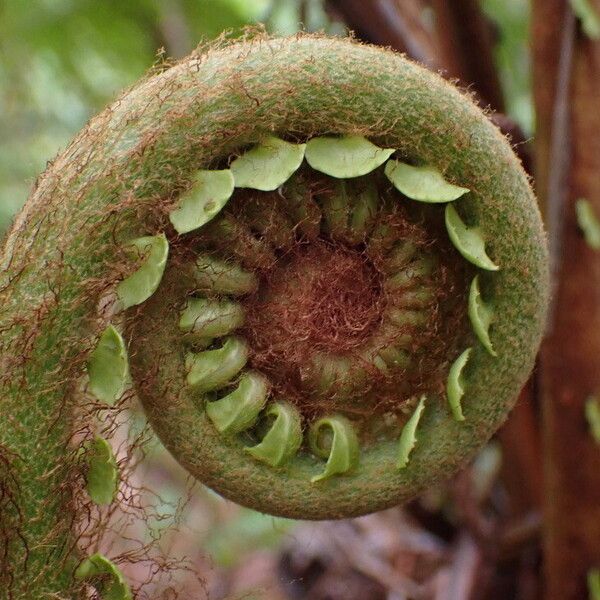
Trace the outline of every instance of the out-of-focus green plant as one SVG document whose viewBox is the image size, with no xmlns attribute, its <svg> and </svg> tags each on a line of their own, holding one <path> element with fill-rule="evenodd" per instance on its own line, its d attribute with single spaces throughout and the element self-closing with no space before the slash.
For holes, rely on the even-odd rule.
<svg viewBox="0 0 600 600">
<path fill-rule="evenodd" d="M 0 123 L 0 236 L 5 231 L 16 211 L 22 206 L 37 173 L 43 170 L 46 160 L 57 152 L 89 118 L 111 100 L 118 91 L 137 79 L 163 55 L 177 57 L 187 54 L 201 41 L 215 38 L 226 30 L 235 32 L 247 25 L 264 22 L 269 30 L 283 34 L 293 33 L 302 28 L 309 30 L 344 31 L 339 24 L 333 26 L 323 8 L 323 0 L 132 0 L 125 2 L 114 0 L 32 0 L 6 0 L 0 4 L 0 113 L 3 117 Z"/>
<path fill-rule="evenodd" d="M 496 62 L 499 69 L 507 107 L 507 111 L 519 124 L 527 135 L 532 135 L 534 126 L 534 113 L 532 93 L 531 66 L 529 47 L 529 36 L 530 2 L 526 0 L 481 0 L 483 9 L 496 25 L 498 38 L 496 49 Z"/>
</svg>

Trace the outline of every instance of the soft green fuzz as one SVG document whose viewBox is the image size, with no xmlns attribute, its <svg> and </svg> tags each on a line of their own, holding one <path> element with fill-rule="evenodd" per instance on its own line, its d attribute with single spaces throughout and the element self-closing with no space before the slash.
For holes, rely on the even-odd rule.
<svg viewBox="0 0 600 600">
<path fill-rule="evenodd" d="M 453 244 L 463 257 L 473 264 L 483 269 L 493 271 L 499 270 L 499 266 L 495 265 L 486 253 L 484 240 L 482 236 L 480 228 L 476 227 L 468 228 L 461 219 L 453 205 L 449 204 L 446 206 L 445 217 L 446 227 L 450 238 Z"/>
<path fill-rule="evenodd" d="M 596 40 L 600 39 L 600 16 L 590 0 L 569 0 L 573 11 L 580 20 L 584 33 L 591 39 Z"/>
<path fill-rule="evenodd" d="M 224 434 L 233 434 L 242 432 L 254 424 L 265 404 L 269 389 L 267 379 L 258 372 L 250 371 L 242 375 L 235 390 L 217 401 L 207 401 L 206 406 L 206 413 L 218 431 Z"/>
<path fill-rule="evenodd" d="M 396 465 L 399 470 L 406 468 L 409 462 L 410 454 L 416 443 L 417 442 L 416 433 L 419 422 L 425 406 L 425 401 L 426 397 L 423 395 L 420 399 L 418 405 L 409 419 L 404 426 L 401 433 L 398 446 L 398 452 Z"/>
<path fill-rule="evenodd" d="M 190 353 L 186 356 L 187 382 L 196 392 L 207 392 L 221 388 L 232 380 L 245 365 L 248 357 L 248 346 L 242 338 L 236 337 L 231 337 L 226 339 L 222 347 L 197 353 Z"/>
<path fill-rule="evenodd" d="M 576 212 L 578 224 L 584 235 L 587 244 L 594 250 L 600 250 L 600 220 L 594 212 L 591 203 L 585 199 L 579 199 L 576 204 Z"/>
<path fill-rule="evenodd" d="M 397 160 L 389 160 L 386 164 L 384 172 L 393 185 L 403 194 L 411 199 L 429 203 L 442 203 L 456 200 L 470 190 L 453 184 L 446 181 L 440 171 L 431 166 L 413 166 Z"/>
<path fill-rule="evenodd" d="M 491 307 L 484 302 L 481 296 L 479 282 L 479 275 L 476 275 L 472 281 L 470 288 L 468 303 L 468 313 L 474 332 L 481 343 L 492 356 L 497 356 L 490 339 L 489 333 L 489 329 L 493 319 L 494 313 Z"/>
<path fill-rule="evenodd" d="M 462 372 L 467 363 L 473 348 L 466 348 L 450 367 L 447 381 L 446 390 L 448 402 L 453 416 L 456 421 L 461 421 L 465 420 L 462 410 L 461 401 L 465 391 L 465 384 L 462 376 Z"/>
<path fill-rule="evenodd" d="M 144 256 L 144 262 L 139 269 L 119 283 L 116 291 L 123 310 L 144 302 L 157 290 L 163 275 L 169 252 L 169 244 L 164 234 L 154 236 L 148 236 L 136 239 L 130 243 L 130 247 L 134 250 L 136 254 Z"/>
<path fill-rule="evenodd" d="M 183 234 L 199 228 L 214 218 L 226 204 L 234 190 L 234 178 L 231 170 L 200 170 L 196 175 L 191 189 L 182 195 L 178 207 L 172 211 L 169 216 L 171 222 L 178 233 Z"/>
<path fill-rule="evenodd" d="M 203 298 L 190 298 L 181 314 L 179 325 L 180 329 L 202 339 L 208 339 L 228 335 L 241 326 L 244 321 L 244 311 L 239 303 L 228 300 L 222 300 Z"/>
<path fill-rule="evenodd" d="M 238 263 L 224 261 L 207 255 L 201 255 L 196 261 L 194 275 L 198 288 L 202 291 L 211 291 L 217 293 L 239 296 L 245 295 L 254 292 L 258 286 L 258 280 L 256 274 L 250 271 L 245 271 Z"/>
<path fill-rule="evenodd" d="M 132 594 L 121 572 L 115 564 L 100 553 L 96 553 L 84 560 L 77 568 L 74 575 L 76 579 L 89 581 L 96 588 L 100 595 L 102 600 L 132 600 Z"/>
<path fill-rule="evenodd" d="M 316 137 L 309 140 L 306 146 L 306 159 L 311 167 L 330 176 L 337 178 L 352 178 L 367 174 L 380 166 L 394 153 L 396 149 L 386 149 L 380 148 L 362 136 L 351 135 L 336 137 Z"/>
<path fill-rule="evenodd" d="M 596 568 L 588 570 L 587 577 L 587 583 L 589 596 L 589 600 L 600 600 L 600 569 Z"/>
<path fill-rule="evenodd" d="M 311 482 L 313 483 L 327 479 L 335 475 L 346 473 L 356 467 L 359 461 L 360 452 L 359 441 L 353 425 L 348 419 L 340 415 L 322 418 L 311 425 L 308 437 L 310 447 L 313 453 L 322 458 L 327 458 L 325 469 L 319 474 L 312 477 Z M 323 445 L 323 429 L 330 429 L 332 437 L 328 444 Z"/>
<path fill-rule="evenodd" d="M 125 390 L 128 382 L 128 365 L 127 352 L 123 338 L 113 325 L 109 325 L 100 337 L 97 344 L 88 361 L 87 368 L 89 379 L 88 389 L 98 400 L 112 406 L 121 397 Z"/>
<path fill-rule="evenodd" d="M 273 136 L 269 136 L 255 147 L 233 161 L 230 166 L 235 182 L 235 186 L 239 188 L 250 188 L 265 191 L 272 191 L 283 185 L 300 166 L 303 161 L 306 145 L 290 143 Z"/>
<path fill-rule="evenodd" d="M 118 487 L 118 469 L 115 457 L 112 448 L 107 440 L 97 435 L 89 445 L 86 452 L 87 467 L 86 486 L 87 491 L 90 497 L 96 504 L 105 505 L 112 503 Z"/>
<path fill-rule="evenodd" d="M 585 414 L 591 434 L 596 442 L 600 445 L 600 400 L 595 396 L 588 398 L 585 405 Z"/>
<path fill-rule="evenodd" d="M 259 444 L 252 447 L 248 447 L 244 449 L 256 459 L 274 467 L 281 466 L 290 460 L 297 452 L 302 442 L 302 436 L 301 417 L 298 409 L 289 403 L 277 402 L 269 406 L 265 412 L 266 417 L 276 417 L 270 428 Z"/>
</svg>

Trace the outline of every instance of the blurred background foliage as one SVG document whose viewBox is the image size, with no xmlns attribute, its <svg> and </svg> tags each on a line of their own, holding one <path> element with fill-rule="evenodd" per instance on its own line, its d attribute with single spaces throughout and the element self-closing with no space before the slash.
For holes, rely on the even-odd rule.
<svg viewBox="0 0 600 600">
<path fill-rule="evenodd" d="M 91 117 L 110 101 L 121 89 L 133 83 L 152 65 L 166 56 L 178 58 L 188 53 L 200 42 L 215 38 L 225 30 L 239 31 L 246 25 L 262 22 L 270 32 L 290 35 L 302 28 L 311 31 L 323 30 L 340 35 L 345 35 L 345 27 L 328 16 L 322 0 L 117 0 L 0 0 L 0 185 L 0 234 L 5 230 L 14 214 L 22 205 L 36 176 L 44 169 L 45 165 Z M 532 111 L 527 44 L 528 4 L 527 0 L 483 0 L 484 8 L 498 26 L 497 60 L 503 79 L 509 112 L 529 135 L 532 131 Z"/>
</svg>

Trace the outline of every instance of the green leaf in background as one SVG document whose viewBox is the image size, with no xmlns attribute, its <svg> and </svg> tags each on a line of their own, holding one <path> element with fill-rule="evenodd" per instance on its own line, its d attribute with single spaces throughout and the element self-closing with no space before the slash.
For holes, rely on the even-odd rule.
<svg viewBox="0 0 600 600">
<path fill-rule="evenodd" d="M 490 18 L 496 27 L 495 59 L 499 70 L 508 114 L 520 125 L 526 136 L 532 135 L 534 131 L 534 114 L 531 69 L 530 34 L 530 2 L 522 0 L 481 0 L 481 4 L 484 11 Z"/>
<path fill-rule="evenodd" d="M 225 31 L 234 36 L 240 34 L 244 26 L 264 22 L 268 30 L 277 33 L 294 33 L 300 29 L 302 19 L 308 31 L 324 30 L 333 33 L 345 33 L 342 25 L 331 22 L 323 8 L 323 0 L 306 0 L 302 18 L 299 0 L 178 0 L 170 3 L 160 0 L 135 0 L 124 2 L 117 0 L 6 0 L 0 4 L 0 113 L 0 128 L 0 237 L 6 231 L 14 214 L 23 204 L 37 175 L 43 170 L 46 164 L 94 114 L 115 98 L 118 93 L 136 80 L 157 61 L 157 54 L 178 58 L 190 52 L 198 43 L 213 39 Z"/>
<path fill-rule="evenodd" d="M 571 8 L 581 22 L 581 25 L 584 32 L 590 39 L 596 40 L 600 39 L 600 14 L 594 5 L 590 0 L 570 0 Z"/>
<path fill-rule="evenodd" d="M 596 216 L 593 208 L 589 201 L 585 199 L 578 199 L 576 203 L 576 215 L 578 224 L 582 232 L 583 232 L 586 243 L 594 250 L 600 250 L 600 218 Z"/>
<path fill-rule="evenodd" d="M 288 519 L 273 517 L 243 508 L 235 519 L 213 528 L 202 546 L 215 562 L 222 567 L 231 568 L 253 552 L 260 548 L 268 549 L 274 547 L 279 543 L 286 533 L 296 522 Z"/>
</svg>

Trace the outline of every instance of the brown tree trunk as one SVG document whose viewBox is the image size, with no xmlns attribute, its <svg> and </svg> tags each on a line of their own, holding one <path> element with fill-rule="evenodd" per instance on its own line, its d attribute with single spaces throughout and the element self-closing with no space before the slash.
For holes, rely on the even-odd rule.
<svg viewBox="0 0 600 600">
<path fill-rule="evenodd" d="M 441 64 L 449 77 L 458 78 L 461 85 L 474 85 L 474 89 L 482 104 L 491 106 L 495 111 L 504 111 L 504 97 L 494 59 L 494 35 L 492 25 L 481 10 L 479 0 L 432 0 L 431 3 L 435 11 L 436 19 L 436 32 L 442 58 Z"/>
<path fill-rule="evenodd" d="M 585 37 L 571 13 L 567 0 L 533 0 L 533 21 L 534 74 L 537 113 L 536 178 L 539 194 L 544 202 L 551 243 L 555 281 L 554 303 L 547 337 L 541 356 L 541 381 L 544 425 L 545 489 L 545 519 L 544 536 L 546 600 L 580 600 L 587 597 L 586 576 L 588 569 L 600 566 L 600 449 L 589 433 L 584 414 L 585 400 L 594 393 L 600 394 L 600 255 L 585 244 L 576 224 L 575 205 L 577 198 L 587 198 L 600 215 L 600 44 Z"/>
</svg>

